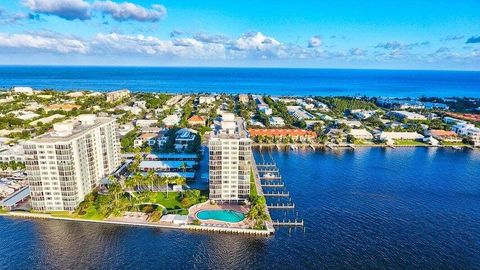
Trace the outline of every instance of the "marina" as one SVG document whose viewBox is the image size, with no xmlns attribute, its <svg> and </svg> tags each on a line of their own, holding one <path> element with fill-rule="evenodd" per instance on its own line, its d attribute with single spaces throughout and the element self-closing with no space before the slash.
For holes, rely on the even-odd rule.
<svg viewBox="0 0 480 270">
<path fill-rule="evenodd" d="M 293 227 L 304 226 L 304 222 L 303 219 L 298 219 L 298 212 L 295 212 L 295 203 L 293 203 L 289 192 L 285 186 L 280 173 L 280 170 L 277 166 L 270 151 L 264 153 L 259 151 L 257 156 L 262 162 L 254 164 L 255 170 L 258 174 L 258 178 L 260 181 L 263 195 L 267 200 L 267 209 L 275 211 L 284 210 L 284 219 L 272 220 L 271 224 L 274 226 Z M 296 219 L 286 219 L 288 216 L 296 215 Z"/>
</svg>

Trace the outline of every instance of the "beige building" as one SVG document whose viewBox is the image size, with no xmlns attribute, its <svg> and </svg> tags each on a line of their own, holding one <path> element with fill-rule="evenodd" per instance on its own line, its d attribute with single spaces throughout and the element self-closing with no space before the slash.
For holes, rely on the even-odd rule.
<svg viewBox="0 0 480 270">
<path fill-rule="evenodd" d="M 123 90 L 119 90 L 111 92 L 106 93 L 106 101 L 109 102 L 115 102 L 121 100 L 130 96 L 130 91 L 127 89 L 121 89 Z"/>
<path fill-rule="evenodd" d="M 251 140 L 247 131 L 244 120 L 240 117 L 236 117 L 231 113 L 223 113 L 221 122 L 217 123 L 215 130 L 212 133 L 209 142 L 209 198 L 216 201 L 231 203 L 238 203 L 247 199 L 250 193 L 250 174 L 252 153 L 251 148 Z"/>
<path fill-rule="evenodd" d="M 24 144 L 27 179 L 31 189 L 32 209 L 40 211 L 73 211 L 84 199 L 85 195 L 91 192 L 93 188 L 99 185 L 101 179 L 115 171 L 120 164 L 120 144 L 117 136 L 115 118 L 97 117 L 93 115 L 81 115 L 74 119 L 54 124 L 54 130 L 29 141 Z"/>
</svg>

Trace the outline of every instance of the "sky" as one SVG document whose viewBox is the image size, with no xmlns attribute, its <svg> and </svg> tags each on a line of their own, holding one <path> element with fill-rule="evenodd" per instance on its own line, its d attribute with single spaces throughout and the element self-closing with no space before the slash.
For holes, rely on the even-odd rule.
<svg viewBox="0 0 480 270">
<path fill-rule="evenodd" d="M 480 1 L 476 0 L 415 0 L 365 1 L 351 0 L 298 0 L 294 1 L 208 0 L 133 0 L 129 2 L 104 0 L 0 0 L 0 65 L 103 65 L 126 66 L 212 66 L 245 67 L 307 67 L 332 68 L 480 70 Z"/>
</svg>

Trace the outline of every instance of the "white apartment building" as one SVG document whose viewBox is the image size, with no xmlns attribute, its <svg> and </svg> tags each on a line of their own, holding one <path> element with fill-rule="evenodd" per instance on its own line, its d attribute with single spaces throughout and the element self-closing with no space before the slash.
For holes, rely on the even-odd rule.
<svg viewBox="0 0 480 270">
<path fill-rule="evenodd" d="M 27 179 L 31 189 L 32 206 L 34 210 L 43 211 L 73 211 L 84 199 L 85 195 L 91 192 L 93 188 L 99 185 L 101 179 L 116 170 L 120 163 L 120 144 L 117 136 L 115 118 L 97 117 L 93 115 L 81 115 L 74 119 L 55 124 L 53 131 L 42 135 L 29 141 L 24 144 Z"/>
<path fill-rule="evenodd" d="M 212 133 L 209 142 L 209 198 L 216 201 L 231 203 L 238 203 L 247 199 L 250 193 L 250 174 L 252 153 L 251 148 L 251 140 L 245 126 L 244 119 L 235 116 L 231 113 L 224 113 L 221 120 L 216 126 L 215 130 Z"/>
<path fill-rule="evenodd" d="M 474 146 L 480 146 L 480 128 L 475 127 L 473 124 L 465 123 L 458 123 L 452 127 L 452 131 L 453 131 L 459 135 L 467 138 L 467 140 L 471 142 Z"/>
</svg>

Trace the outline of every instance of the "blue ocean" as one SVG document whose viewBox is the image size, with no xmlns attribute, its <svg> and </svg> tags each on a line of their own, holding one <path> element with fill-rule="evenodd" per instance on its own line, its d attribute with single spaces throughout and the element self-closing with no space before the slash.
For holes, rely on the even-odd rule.
<svg viewBox="0 0 480 270">
<path fill-rule="evenodd" d="M 30 86 L 41 89 L 80 90 L 90 90 L 107 91 L 125 88 L 135 91 L 181 93 L 189 92 L 228 93 L 251 93 L 275 95 L 297 95 L 301 96 L 312 95 L 324 96 L 341 95 L 354 95 L 404 97 L 434 96 L 441 97 L 465 96 L 470 97 L 480 97 L 480 72 L 454 71 L 373 70 L 323 69 L 252 68 L 190 68 L 168 67 L 110 67 L 26 66 L 0 66 L 0 88 L 9 88 L 13 86 Z"/>
</svg>

